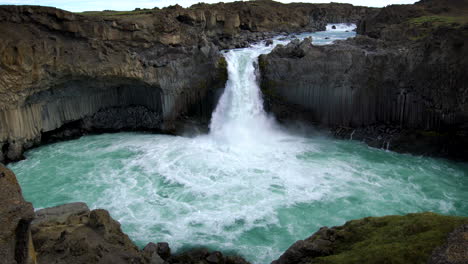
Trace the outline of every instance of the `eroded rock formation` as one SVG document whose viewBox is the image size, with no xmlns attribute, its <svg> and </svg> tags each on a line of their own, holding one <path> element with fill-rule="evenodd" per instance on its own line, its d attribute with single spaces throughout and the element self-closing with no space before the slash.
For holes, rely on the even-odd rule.
<svg viewBox="0 0 468 264">
<path fill-rule="evenodd" d="M 211 5 L 199 4 L 187 9 L 176 5 L 167 8 L 129 12 L 91 12 L 76 14 L 53 8 L 30 6 L 0 6 L 0 13 L 0 136 L 0 162 L 18 160 L 25 150 L 45 140 L 81 135 L 85 132 L 131 130 L 142 129 L 173 133 L 181 116 L 190 115 L 206 121 L 210 116 L 227 78 L 226 65 L 219 53 L 220 49 L 246 46 L 250 43 L 279 32 L 322 30 L 327 22 L 356 21 L 377 10 L 342 4 L 319 5 L 305 4 L 286 5 L 271 1 L 256 1 Z"/>
<path fill-rule="evenodd" d="M 307 40 L 302 43 L 292 43 L 285 47 L 278 47 L 270 54 L 261 57 L 262 87 L 268 107 L 281 119 L 286 120 L 297 118 L 303 119 L 334 128 L 336 135 L 348 138 L 353 134 L 353 139 L 361 139 L 377 147 L 388 147 L 394 150 L 420 154 L 441 155 L 464 159 L 468 158 L 467 146 L 468 118 L 468 76 L 465 71 L 468 66 L 468 24 L 459 16 L 457 6 L 445 6 L 446 10 L 436 15 L 433 5 L 427 6 L 427 2 L 416 5 L 387 7 L 377 14 L 364 19 L 360 24 L 358 32 L 363 35 L 346 41 L 340 41 L 328 46 L 313 46 Z M 468 10 L 468 5 L 464 5 L 464 10 Z"/>
<path fill-rule="evenodd" d="M 126 264 L 130 263 L 139 264 L 167 264 L 171 263 L 198 264 L 220 263 L 231 264 L 249 264 L 243 258 L 234 256 L 226 256 L 219 252 L 213 252 L 203 249 L 189 251 L 181 254 L 172 254 L 169 245 L 165 243 L 150 243 L 141 250 L 136 247 L 126 234 L 122 232 L 120 224 L 112 218 L 106 210 L 101 209 L 91 210 L 83 203 L 72 203 L 36 211 L 36 218 L 31 224 L 32 236 L 37 254 L 37 263 L 44 263 L 70 264 L 93 263 Z"/>
<path fill-rule="evenodd" d="M 30 228 L 30 224 L 34 217 L 34 211 L 31 203 L 25 201 L 22 195 L 22 192 L 15 175 L 11 171 L 0 164 L 0 251 L 0 263 L 11 264 L 36 264 L 36 257 L 34 251 L 34 247 L 32 243 Z"/>
</svg>

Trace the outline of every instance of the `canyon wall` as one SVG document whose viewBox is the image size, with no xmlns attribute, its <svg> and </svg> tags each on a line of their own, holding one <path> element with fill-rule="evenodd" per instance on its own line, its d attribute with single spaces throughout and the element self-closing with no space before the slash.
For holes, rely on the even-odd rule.
<svg viewBox="0 0 468 264">
<path fill-rule="evenodd" d="M 29 264 L 36 264 L 36 257 L 33 243 L 32 242 L 30 225 L 34 218 L 34 210 L 31 203 L 24 200 L 21 189 L 15 176 L 12 171 L 0 164 L 0 184 L 1 188 L 0 197 L 0 263 Z"/>
<path fill-rule="evenodd" d="M 388 147 L 395 150 L 420 154 L 443 155 L 464 159 L 468 157 L 466 149 L 461 146 L 467 145 L 468 117 L 467 97 L 468 93 L 468 76 L 466 72 L 468 65 L 468 25 L 463 21 L 446 23 L 434 15 L 433 10 L 422 4 L 412 6 L 392 6 L 385 8 L 378 14 L 367 17 L 360 23 L 357 37 L 346 41 L 337 41 L 334 45 L 324 46 L 311 45 L 310 40 L 292 43 L 285 47 L 279 46 L 270 55 L 264 55 L 259 59 L 262 76 L 262 88 L 266 98 L 267 106 L 281 120 L 302 119 L 331 128 L 336 135 L 348 138 L 360 139 L 378 147 Z M 453 17 L 450 21 L 455 20 L 458 15 L 450 13 Z M 446 9 L 441 19 L 447 19 Z"/>
<path fill-rule="evenodd" d="M 318 5 L 308 4 L 296 4 L 286 5 L 271 1 L 256 1 L 213 5 L 199 4 L 186 9 L 176 5 L 162 9 L 138 10 L 131 12 L 118 12 L 112 11 L 73 13 L 53 8 L 33 6 L 0 6 L 0 133 L 0 162 L 19 160 L 25 150 L 46 141 L 76 136 L 89 132 L 132 130 L 144 130 L 173 133 L 183 120 L 199 119 L 207 123 L 227 80 L 226 64 L 219 51 L 227 48 L 244 47 L 253 42 L 281 32 L 311 31 L 323 29 L 327 22 L 356 21 L 377 11 L 374 9 L 343 4 Z"/>
</svg>

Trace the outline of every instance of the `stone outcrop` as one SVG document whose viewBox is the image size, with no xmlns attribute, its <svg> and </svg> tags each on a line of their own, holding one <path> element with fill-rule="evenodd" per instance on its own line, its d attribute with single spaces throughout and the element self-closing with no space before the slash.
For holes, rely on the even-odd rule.
<svg viewBox="0 0 468 264">
<path fill-rule="evenodd" d="M 353 39 L 337 42 L 333 45 L 325 46 L 313 46 L 307 40 L 302 43 L 292 43 L 285 47 L 278 46 L 271 54 L 260 56 L 260 66 L 262 77 L 262 89 L 266 98 L 267 107 L 283 120 L 298 118 L 331 128 L 337 136 L 363 140 L 377 147 L 388 147 L 393 150 L 418 154 L 439 155 L 463 159 L 467 159 L 468 111 L 467 105 L 468 77 L 465 70 L 468 66 L 468 24 L 447 24 L 436 19 L 417 16 L 423 14 L 432 14 L 430 9 L 421 4 L 414 6 L 392 6 L 385 8 L 379 13 L 363 20 L 358 33 L 364 34 Z M 433 22 L 419 22 L 426 19 Z M 449 21 L 458 19 L 457 15 Z"/>
<path fill-rule="evenodd" d="M 362 219 L 349 221 L 345 225 L 330 228 L 323 227 L 309 238 L 297 241 L 276 260 L 271 264 L 328 263 L 326 264 L 361 263 L 427 263 L 431 264 L 440 263 L 466 263 L 468 259 L 468 250 L 466 246 L 466 229 L 467 217 L 444 216 L 432 213 L 419 213 L 402 216 L 368 217 Z"/>
<path fill-rule="evenodd" d="M 231 264 L 249 264 L 243 258 L 234 256 L 226 256 L 217 251 L 211 252 L 205 249 L 193 250 L 179 254 L 172 254 L 169 245 L 165 243 L 149 243 L 141 251 L 136 247 L 126 234 L 122 232 L 119 223 L 113 219 L 106 210 L 100 209 L 90 211 L 85 203 L 72 203 L 36 211 L 36 218 L 32 223 L 32 236 L 36 250 L 38 263 L 76 264 L 87 263 L 117 263 L 126 264 L 130 263 L 141 264 L 191 264 L 216 264 L 220 263 Z"/>
<path fill-rule="evenodd" d="M 176 5 L 164 9 L 142 10 L 131 12 L 97 12 L 73 13 L 53 8 L 33 6 L 0 6 L 0 13 L 0 137 L 0 163 L 21 159 L 23 151 L 46 140 L 74 136 L 89 132 L 132 130 L 146 130 L 173 133 L 185 115 L 207 122 L 227 79 L 226 64 L 219 52 L 220 49 L 240 47 L 280 32 L 307 31 L 322 29 L 327 22 L 356 21 L 377 11 L 373 9 L 343 4 L 318 5 L 308 4 L 295 4 L 287 5 L 271 1 L 253 1 L 213 5 L 199 4 L 186 9 Z"/>
<path fill-rule="evenodd" d="M 35 7 L 1 7 L 0 12 L 0 34 L 7 36 L 0 41 L 0 63 L 1 67 L 0 90 L 0 143 L 5 160 L 15 160 L 21 157 L 23 150 L 39 143 L 44 132 L 53 131 L 74 121 L 84 121 L 79 124 L 75 123 L 80 129 L 90 131 L 103 128 L 111 130 L 128 129 L 132 130 L 141 129 L 169 131 L 174 130 L 174 122 L 181 114 L 186 113 L 193 107 L 197 109 L 211 108 L 214 103 L 216 91 L 224 86 L 225 78 L 224 70 L 220 64 L 222 60 L 217 47 L 209 43 L 191 46 L 166 46 L 148 31 L 146 39 L 133 31 L 108 21 L 87 18 L 56 9 Z"/>
<path fill-rule="evenodd" d="M 428 263 L 431 264 L 462 264 L 468 262 L 468 225 L 462 225 L 451 232 L 448 236 L 446 243 L 439 247 L 434 250 Z"/>
<path fill-rule="evenodd" d="M 36 258 L 32 242 L 30 228 L 30 224 L 34 217 L 34 211 L 31 203 L 25 201 L 22 195 L 21 189 L 17 181 L 16 177 L 11 171 L 0 164 L 0 251 L 0 263 L 11 264 L 36 264 Z"/>
<path fill-rule="evenodd" d="M 101 209 L 90 211 L 86 205 L 82 203 L 74 203 L 40 210 L 35 213 L 37 217 L 32 224 L 32 235 L 38 258 L 38 263 L 140 263 L 148 263 L 146 259 L 141 255 L 139 250 L 132 242 L 127 235 L 122 232 L 119 223 L 111 218 L 108 212 Z"/>
</svg>

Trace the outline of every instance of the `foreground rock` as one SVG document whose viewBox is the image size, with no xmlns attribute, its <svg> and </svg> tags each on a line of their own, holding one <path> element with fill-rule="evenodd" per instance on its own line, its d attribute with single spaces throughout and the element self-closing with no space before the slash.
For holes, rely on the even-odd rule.
<svg viewBox="0 0 468 264">
<path fill-rule="evenodd" d="M 245 260 L 239 257 L 224 256 L 221 252 L 211 252 L 207 250 L 195 250 L 177 255 L 172 255 L 168 243 L 150 243 L 141 251 L 136 247 L 126 234 L 122 232 L 120 224 L 112 218 L 106 210 L 99 209 L 90 211 L 85 203 L 73 203 L 40 210 L 36 212 L 36 218 L 32 224 L 32 235 L 37 254 L 38 263 L 64 263 L 68 264 L 89 263 L 103 263 L 116 264 L 120 263 L 151 264 L 175 263 L 194 264 L 204 263 L 209 264 L 221 263 L 230 264 L 248 264 Z"/>
<path fill-rule="evenodd" d="M 358 31 L 362 36 L 328 46 L 314 46 L 307 42 L 291 44 L 285 47 L 277 47 L 271 54 L 261 56 L 262 87 L 267 107 L 283 120 L 301 119 L 330 128 L 339 137 L 363 140 L 373 146 L 388 148 L 398 151 L 420 154 L 443 156 L 459 159 L 468 160 L 468 110 L 466 106 L 468 83 L 468 22 L 461 13 L 468 11 L 468 4 L 454 5 L 455 1 L 446 1 L 442 12 L 431 4 L 441 1 L 425 1 L 416 5 L 385 7 L 382 11 L 363 20 Z"/>
<path fill-rule="evenodd" d="M 121 231 L 120 224 L 116 221 L 112 219 L 107 211 L 101 209 L 90 211 L 86 205 L 81 203 L 76 203 L 40 210 L 36 212 L 37 218 L 32 224 L 32 234 L 37 253 L 39 263 L 140 263 L 147 263 L 137 248 L 128 237 L 128 236 Z"/>
<path fill-rule="evenodd" d="M 21 189 L 16 179 L 16 177 L 11 171 L 0 164 L 0 263 L 11 264 L 9 263 L 28 264 L 32 264 L 36 263 L 34 248 L 31 238 L 30 224 L 34 217 L 34 212 L 31 203 L 25 201 L 22 195 Z"/>
<path fill-rule="evenodd" d="M 307 239 L 298 241 L 293 245 L 277 260 L 271 264 L 313 263 L 341 264 L 350 263 L 427 263 L 431 264 L 440 263 L 468 263 L 468 254 L 466 225 L 468 221 L 468 217 L 444 216 L 432 213 L 420 213 L 401 216 L 370 217 L 358 220 L 349 221 L 345 225 L 331 228 L 324 227 Z M 443 244 L 448 234 L 455 229 L 448 237 L 448 242 L 443 246 L 435 250 L 431 257 L 431 252 L 437 247 Z"/>
<path fill-rule="evenodd" d="M 468 262 L 468 225 L 465 224 L 457 228 L 448 235 L 447 242 L 443 245 L 437 248 L 433 252 L 430 259 L 429 264 L 462 264 Z"/>
</svg>

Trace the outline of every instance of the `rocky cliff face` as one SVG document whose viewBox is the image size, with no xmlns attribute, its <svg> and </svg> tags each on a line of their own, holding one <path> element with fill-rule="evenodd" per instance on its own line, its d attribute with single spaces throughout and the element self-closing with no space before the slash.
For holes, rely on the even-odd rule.
<svg viewBox="0 0 468 264">
<path fill-rule="evenodd" d="M 169 46 L 164 44 L 167 40 L 166 36 L 151 34 L 151 30 L 135 30 L 122 22 L 108 21 L 101 19 L 84 17 L 56 9 L 33 7 L 7 7 L 0 9 L 0 35 L 5 36 L 0 43 L 1 84 L 0 89 L 0 140 L 4 156 L 1 160 L 15 160 L 20 157 L 24 149 L 40 142 L 42 133 L 55 130 L 70 122 L 87 119 L 78 126 L 91 131 L 95 128 L 115 129 L 147 129 L 172 130 L 174 126 L 173 122 L 191 107 L 198 105 L 204 106 L 212 104 L 210 96 L 224 86 L 225 76 L 221 58 L 217 47 L 207 43 L 199 44 L 195 42 L 193 46 Z M 135 119 L 126 122 L 127 116 L 131 116 Z"/>
<path fill-rule="evenodd" d="M 31 237 L 30 224 L 34 217 L 34 211 L 31 203 L 25 201 L 22 195 L 21 189 L 17 181 L 16 177 L 11 171 L 0 164 L 0 184 L 1 188 L 0 197 L 0 263 L 27 264 L 36 264 L 36 258 L 34 248 Z"/>
<path fill-rule="evenodd" d="M 130 12 L 91 12 L 76 14 L 52 8 L 29 6 L 0 6 L 0 106 L 0 162 L 20 159 L 23 151 L 45 140 L 76 136 L 86 132 L 129 130 L 145 130 L 173 132 L 182 116 L 189 115 L 208 121 L 226 80 L 226 64 L 219 53 L 219 49 L 245 46 L 249 43 L 279 32 L 306 31 L 321 29 L 327 22 L 356 21 L 376 10 L 339 4 L 324 5 L 298 4 L 286 5 L 270 1 L 208 5 L 200 4 L 187 9 L 176 6 L 163 9 L 145 10 Z"/>
<path fill-rule="evenodd" d="M 349 138 L 351 134 L 357 139 L 362 139 L 377 147 L 389 147 L 395 150 L 420 154 L 443 155 L 466 159 L 467 134 L 468 109 L 467 105 L 468 85 L 468 76 L 465 70 L 468 66 L 468 25 L 461 21 L 447 24 L 445 20 L 458 21 L 459 17 L 447 18 L 420 16 L 433 11 L 420 4 L 415 6 L 393 6 L 385 8 L 379 13 L 363 20 L 360 25 L 359 33 L 366 35 L 327 46 L 312 46 L 310 42 L 293 43 L 285 47 L 277 47 L 271 54 L 262 56 L 260 60 L 262 75 L 262 88 L 267 99 L 267 105 L 280 119 L 301 118 L 333 128 L 336 134 Z"/>
</svg>

